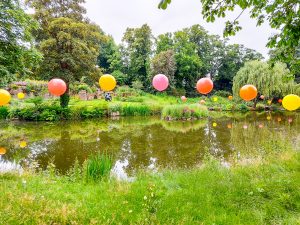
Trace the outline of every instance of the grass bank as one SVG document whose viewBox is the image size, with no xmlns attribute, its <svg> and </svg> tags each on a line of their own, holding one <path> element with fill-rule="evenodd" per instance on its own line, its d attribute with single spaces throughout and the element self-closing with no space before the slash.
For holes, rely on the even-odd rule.
<svg viewBox="0 0 300 225">
<path fill-rule="evenodd" d="M 26 172 L 22 175 L 12 174 L 0 174 L 0 217 L 3 224 L 256 224 L 300 224 L 300 153 L 293 151 L 280 151 L 280 152 L 262 160 L 254 160 L 249 164 L 241 166 L 238 164 L 229 168 L 220 165 L 217 161 L 208 158 L 204 164 L 192 170 L 179 170 L 165 171 L 158 174 L 140 173 L 133 182 L 124 182 L 113 179 L 105 179 L 95 182 L 88 182 L 80 176 L 76 176 L 78 169 L 66 176 L 58 176 L 51 170 L 41 173 Z"/>
<path fill-rule="evenodd" d="M 173 117 L 174 119 L 187 118 L 200 118 L 208 115 L 206 108 L 210 111 L 250 111 L 252 103 L 245 103 L 233 101 L 227 98 L 218 96 L 212 96 L 209 98 L 204 97 L 194 98 L 188 98 L 186 102 L 182 102 L 180 98 L 172 96 L 147 94 L 140 91 L 135 96 L 122 97 L 122 95 L 115 97 L 112 102 L 105 102 L 103 99 L 97 100 L 82 101 L 73 97 L 68 108 L 62 108 L 59 104 L 59 99 L 51 99 L 45 100 L 40 97 L 29 98 L 25 100 L 20 100 L 14 99 L 10 105 L 5 107 L 0 107 L 0 119 L 15 119 L 33 121 L 47 121 L 70 120 L 75 120 L 93 118 L 98 118 L 120 116 L 140 116 L 161 115 L 164 117 Z M 259 103 L 256 110 L 261 111 L 265 109 L 266 104 Z M 278 110 L 280 105 L 273 105 L 272 107 L 268 107 L 268 110 Z M 200 104 L 200 101 L 205 99 L 205 103 Z M 183 107 L 188 108 L 187 111 Z"/>
</svg>

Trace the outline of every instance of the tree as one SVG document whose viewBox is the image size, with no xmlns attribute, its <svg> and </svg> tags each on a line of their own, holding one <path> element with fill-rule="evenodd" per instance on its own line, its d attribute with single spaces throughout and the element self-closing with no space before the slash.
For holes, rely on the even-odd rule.
<svg viewBox="0 0 300 225">
<path fill-rule="evenodd" d="M 142 27 L 138 28 L 127 28 L 127 29 L 122 40 L 122 44 L 121 51 L 123 54 L 123 59 L 124 67 L 128 69 L 123 73 L 128 74 L 130 83 L 135 80 L 138 80 L 142 82 L 144 87 L 147 87 L 149 82 L 148 77 L 150 66 L 150 59 L 152 43 L 152 35 L 150 27 L 146 23 Z"/>
<path fill-rule="evenodd" d="M 175 57 L 175 54 L 173 50 L 166 50 L 168 51 L 163 51 L 156 55 L 155 56 L 152 60 L 151 63 L 151 74 L 154 75 L 159 74 L 161 73 L 165 75 L 169 78 L 170 86 L 173 87 L 174 87 L 175 82 L 175 78 L 174 76 L 177 69 Z"/>
<path fill-rule="evenodd" d="M 31 30 L 37 29 L 38 25 L 35 20 L 25 13 L 18 0 L 4 0 L 0 2 L 0 87 L 4 87 L 9 83 L 17 79 L 18 78 L 22 78 L 31 75 L 33 69 L 38 66 L 41 59 L 41 55 L 39 53 L 32 45 L 33 38 L 31 34 Z"/>
<path fill-rule="evenodd" d="M 259 95 L 263 94 L 266 98 L 281 97 L 285 95 L 293 93 L 297 94 L 297 86 L 293 80 L 288 79 L 290 72 L 287 68 L 285 64 L 281 63 L 276 63 L 272 68 L 268 63 L 259 61 L 252 61 L 245 63 L 245 66 L 240 69 L 237 74 L 233 79 L 233 93 L 236 98 L 238 98 L 240 89 L 243 85 L 250 84 L 254 85 L 258 89 Z M 256 105 L 256 99 L 255 101 L 254 108 Z"/>
<path fill-rule="evenodd" d="M 262 25 L 266 20 L 272 28 L 280 31 L 279 33 L 271 36 L 267 46 L 272 47 L 281 48 L 284 50 L 285 54 L 291 56 L 295 54 L 296 49 L 299 45 L 300 39 L 300 13 L 299 0 L 275 0 L 277 1 L 269 0 L 260 1 L 246 0 L 200 0 L 202 4 L 202 16 L 209 22 L 214 22 L 216 18 L 225 17 L 227 11 L 232 11 L 237 8 L 240 8 L 241 12 L 233 21 L 227 21 L 224 30 L 224 36 L 235 35 L 237 31 L 242 29 L 239 25 L 239 17 L 244 13 L 246 9 L 250 9 L 250 17 L 257 19 L 257 25 Z M 158 8 L 166 9 L 167 5 L 171 3 L 171 0 L 161 0 Z"/>
<path fill-rule="evenodd" d="M 34 16 L 40 24 L 41 29 L 34 34 L 37 46 L 44 55 L 44 60 L 38 71 L 41 79 L 50 79 L 54 77 L 59 77 L 65 80 L 67 84 L 73 81 L 79 81 L 84 75 L 89 83 L 94 83 L 98 78 L 100 74 L 100 69 L 96 67 L 100 43 L 105 41 L 105 37 L 103 31 L 96 25 L 89 22 L 84 16 L 86 11 L 82 4 L 86 1 L 82 0 L 26 0 L 27 4 L 35 10 Z M 61 106 L 68 106 L 69 95 L 68 90 L 61 98 Z"/>
<path fill-rule="evenodd" d="M 214 81 L 215 88 L 218 90 L 224 90 L 231 91 L 232 89 L 232 85 L 233 79 L 236 74 L 239 70 L 240 68 L 244 66 L 245 62 L 253 60 L 259 60 L 263 59 L 263 56 L 259 53 L 254 50 L 246 48 L 242 45 L 235 44 L 233 45 L 228 45 L 224 47 L 224 54 L 222 58 L 220 60 L 220 67 L 219 67 L 216 75 Z"/>
</svg>

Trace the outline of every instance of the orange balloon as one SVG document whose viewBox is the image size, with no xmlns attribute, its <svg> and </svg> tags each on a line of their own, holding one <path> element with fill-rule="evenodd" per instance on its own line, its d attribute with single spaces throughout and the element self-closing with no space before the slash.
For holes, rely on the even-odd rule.
<svg viewBox="0 0 300 225">
<path fill-rule="evenodd" d="M 206 103 L 205 100 L 201 100 L 200 103 L 201 104 L 205 104 Z"/>
<path fill-rule="evenodd" d="M 0 147 L 0 155 L 2 155 L 6 154 L 6 149 L 2 147 Z"/>
<path fill-rule="evenodd" d="M 254 99 L 255 97 L 256 99 L 257 94 L 257 90 L 255 86 L 251 85 L 247 85 L 243 86 L 240 90 L 240 96 L 243 100 L 248 101 L 250 101 Z"/>
<path fill-rule="evenodd" d="M 278 102 L 279 103 L 281 104 L 283 100 L 281 99 L 279 99 Z"/>
<path fill-rule="evenodd" d="M 203 94 L 207 94 L 211 92 L 213 88 L 214 85 L 213 84 L 212 80 L 209 78 L 200 78 L 202 79 L 198 80 L 197 85 L 198 86 L 196 86 L 199 93 Z"/>
<path fill-rule="evenodd" d="M 55 79 L 50 80 L 50 82 L 48 84 L 48 89 L 51 94 L 55 96 L 59 96 L 63 95 L 66 91 L 67 90 L 67 86 L 65 82 L 63 80 L 55 78 Z"/>
<path fill-rule="evenodd" d="M 228 96 L 228 99 L 231 100 L 233 99 L 233 96 Z"/>
</svg>

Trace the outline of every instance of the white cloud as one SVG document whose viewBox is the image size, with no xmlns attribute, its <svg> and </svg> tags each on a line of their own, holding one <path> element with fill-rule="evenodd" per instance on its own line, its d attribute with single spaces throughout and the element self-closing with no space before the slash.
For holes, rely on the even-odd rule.
<svg viewBox="0 0 300 225">
<path fill-rule="evenodd" d="M 146 23 L 151 27 L 154 35 L 175 31 L 196 24 L 200 24 L 212 34 L 217 34 L 221 36 L 225 25 L 224 20 L 235 18 L 240 12 L 238 9 L 232 13 L 225 19 L 218 19 L 213 23 L 206 23 L 203 19 L 201 13 L 201 4 L 199 0 L 173 0 L 172 3 L 167 10 L 161 10 L 157 8 L 159 0 L 88 0 L 85 6 L 87 9 L 87 15 L 92 21 L 100 25 L 103 30 L 113 36 L 117 43 L 121 41 L 123 34 L 127 27 L 138 27 Z M 240 23 L 243 28 L 243 30 L 238 33 L 234 37 L 230 37 L 230 43 L 236 43 L 245 45 L 246 47 L 254 49 L 260 52 L 266 57 L 268 52 L 266 45 L 268 38 L 274 31 L 266 24 L 256 28 L 256 21 L 250 18 L 246 12 L 240 19 Z"/>
</svg>

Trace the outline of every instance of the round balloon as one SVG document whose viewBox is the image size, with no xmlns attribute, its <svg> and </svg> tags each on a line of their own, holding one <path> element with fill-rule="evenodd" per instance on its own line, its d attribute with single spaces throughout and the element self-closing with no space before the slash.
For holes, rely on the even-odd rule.
<svg viewBox="0 0 300 225">
<path fill-rule="evenodd" d="M 187 101 L 187 98 L 184 96 L 182 96 L 181 99 L 183 102 Z"/>
<path fill-rule="evenodd" d="M 233 99 L 233 96 L 228 96 L 228 99 L 231 100 Z"/>
<path fill-rule="evenodd" d="M 213 85 L 214 87 L 212 80 L 209 78 L 200 78 L 202 79 L 198 80 L 196 87 L 199 93 L 203 94 L 207 94 L 210 93 L 213 89 Z"/>
<path fill-rule="evenodd" d="M 2 147 L 0 147 L 0 155 L 2 155 L 6 154 L 6 149 Z"/>
<path fill-rule="evenodd" d="M 282 104 L 280 103 L 282 103 L 282 99 L 278 99 L 278 103 Z"/>
<path fill-rule="evenodd" d="M 243 100 L 248 101 L 250 101 L 254 99 L 255 97 L 256 99 L 257 94 L 257 90 L 255 86 L 251 85 L 247 85 L 243 86 L 240 90 L 240 96 Z"/>
<path fill-rule="evenodd" d="M 282 104 L 284 108 L 290 111 L 292 111 L 297 110 L 300 106 L 300 97 L 296 95 L 292 94 L 285 96 L 282 101 Z"/>
<path fill-rule="evenodd" d="M 11 96 L 9 92 L 5 90 L 1 89 L 0 90 L 0 106 L 1 106 L 5 105 L 9 103 L 11 99 Z"/>
<path fill-rule="evenodd" d="M 201 104 L 205 104 L 206 103 L 205 100 L 201 100 L 200 103 Z"/>
<path fill-rule="evenodd" d="M 169 80 L 168 80 L 167 76 L 166 76 L 162 74 L 158 74 L 153 77 L 152 84 L 155 89 L 159 91 L 163 91 L 168 88 L 169 84 Z"/>
<path fill-rule="evenodd" d="M 21 92 L 17 94 L 18 99 L 24 99 L 25 98 L 25 94 Z"/>
<path fill-rule="evenodd" d="M 265 98 L 263 94 L 262 96 L 261 94 L 260 99 L 264 100 L 264 98 Z"/>
<path fill-rule="evenodd" d="M 56 78 L 51 80 L 50 80 L 48 84 L 48 89 L 51 94 L 55 96 L 59 96 L 63 95 L 66 91 L 67 90 L 67 86 L 65 82 L 61 79 Z"/>
<path fill-rule="evenodd" d="M 105 91 L 109 91 L 113 90 L 116 86 L 117 83 L 115 78 L 111 75 L 107 74 L 106 75 L 102 75 L 99 80 L 99 83 L 101 90 Z"/>
</svg>

